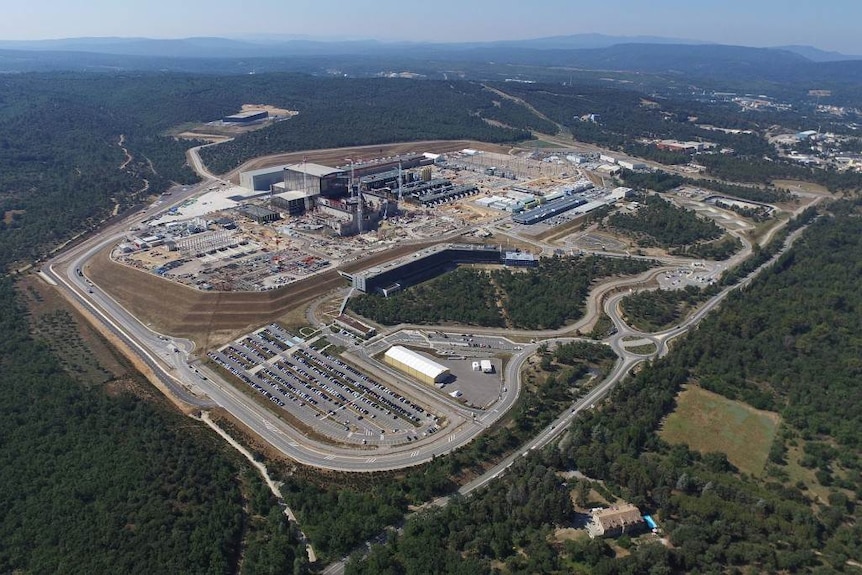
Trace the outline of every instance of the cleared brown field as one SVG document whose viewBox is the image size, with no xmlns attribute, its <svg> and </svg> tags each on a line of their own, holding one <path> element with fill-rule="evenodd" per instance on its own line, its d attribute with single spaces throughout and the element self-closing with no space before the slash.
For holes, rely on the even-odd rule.
<svg viewBox="0 0 862 575">
<path fill-rule="evenodd" d="M 204 292 L 110 260 L 108 248 L 99 253 L 87 266 L 87 274 L 134 315 L 160 332 L 193 340 L 201 351 L 220 345 L 265 323 L 290 318 L 295 322 L 296 312 L 330 291 L 349 285 L 334 269 L 275 290 L 263 292 Z M 351 273 L 389 261 L 428 247 L 440 241 L 433 241 L 405 244 L 349 264 L 343 267 L 346 272 Z"/>
<path fill-rule="evenodd" d="M 701 453 L 718 452 L 726 454 L 730 462 L 742 471 L 754 475 L 760 475 L 764 468 L 781 418 L 776 413 L 758 410 L 744 403 L 728 399 L 722 396 L 693 385 L 686 389 L 677 397 L 677 409 L 667 417 L 660 432 L 661 438 L 670 443 L 681 443 Z"/>
<path fill-rule="evenodd" d="M 163 279 L 148 273 L 111 261 L 108 256 L 110 250 L 104 250 L 89 263 L 87 271 L 99 285 L 131 312 L 158 331 L 192 339 L 201 350 L 220 344 L 264 323 L 276 320 L 298 307 L 303 306 L 329 291 L 346 285 L 345 281 L 334 269 L 280 289 L 266 292 L 204 292 Z"/>
</svg>

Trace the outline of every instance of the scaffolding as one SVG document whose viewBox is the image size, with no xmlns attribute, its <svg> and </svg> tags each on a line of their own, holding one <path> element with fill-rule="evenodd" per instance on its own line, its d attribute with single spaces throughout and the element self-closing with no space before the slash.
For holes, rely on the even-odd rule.
<svg viewBox="0 0 862 575">
<path fill-rule="evenodd" d="M 183 256 L 194 256 L 209 253 L 237 244 L 234 232 L 226 230 L 218 230 L 220 231 L 206 232 L 179 239 L 176 241 L 177 247 Z"/>
</svg>

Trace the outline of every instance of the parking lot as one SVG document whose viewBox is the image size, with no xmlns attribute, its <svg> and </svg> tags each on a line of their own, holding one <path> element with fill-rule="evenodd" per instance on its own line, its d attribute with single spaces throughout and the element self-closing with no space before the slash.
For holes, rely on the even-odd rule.
<svg viewBox="0 0 862 575">
<path fill-rule="evenodd" d="M 438 418 L 426 405 L 421 405 L 335 357 L 306 347 L 302 341 L 274 323 L 210 353 L 211 359 L 278 407 L 287 411 L 317 432 L 337 441 L 363 445 L 391 445 L 411 442 L 438 431 Z"/>
<path fill-rule="evenodd" d="M 456 333 L 431 330 L 401 330 L 376 341 L 367 348 L 366 353 L 371 356 L 381 353 L 393 345 L 406 345 L 421 353 L 423 348 L 427 349 L 426 356 L 449 369 L 454 379 L 437 388 L 438 393 L 447 395 L 450 399 L 471 408 L 486 409 L 500 398 L 502 386 L 502 374 L 503 362 L 500 356 L 508 355 L 521 350 L 522 346 L 501 337 L 464 333 Z M 494 367 L 493 373 L 487 374 L 473 370 L 473 361 L 489 359 Z"/>
<path fill-rule="evenodd" d="M 491 373 L 485 373 L 480 370 L 475 370 L 472 365 L 476 360 L 472 358 L 434 358 L 434 360 L 448 368 L 453 378 L 439 389 L 468 407 L 481 410 L 486 409 L 500 399 L 502 391 L 502 360 L 495 358 L 490 359 L 493 369 Z"/>
</svg>

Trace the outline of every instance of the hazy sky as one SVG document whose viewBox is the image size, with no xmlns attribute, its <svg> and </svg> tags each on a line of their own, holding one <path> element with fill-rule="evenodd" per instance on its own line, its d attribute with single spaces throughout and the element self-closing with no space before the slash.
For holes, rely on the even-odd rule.
<svg viewBox="0 0 862 575">
<path fill-rule="evenodd" d="M 196 36 L 225 36 L 239 38 L 276 34 L 379 39 L 384 40 L 455 41 L 515 39 L 594 32 L 615 35 L 657 35 L 754 46 L 803 44 L 862 55 L 862 0 L 417 0 L 240 0 L 0 0 L 0 39 L 11 40 L 99 36 L 138 36 L 168 38 Z"/>
</svg>

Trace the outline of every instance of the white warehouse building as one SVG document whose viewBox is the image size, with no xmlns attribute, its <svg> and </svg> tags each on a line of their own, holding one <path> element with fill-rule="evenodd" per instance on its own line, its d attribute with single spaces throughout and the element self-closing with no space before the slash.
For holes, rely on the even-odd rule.
<svg viewBox="0 0 862 575">
<path fill-rule="evenodd" d="M 401 346 L 392 346 L 384 355 L 384 362 L 393 367 L 425 383 L 432 384 L 444 381 L 449 375 L 449 369 L 420 354 Z"/>
</svg>

